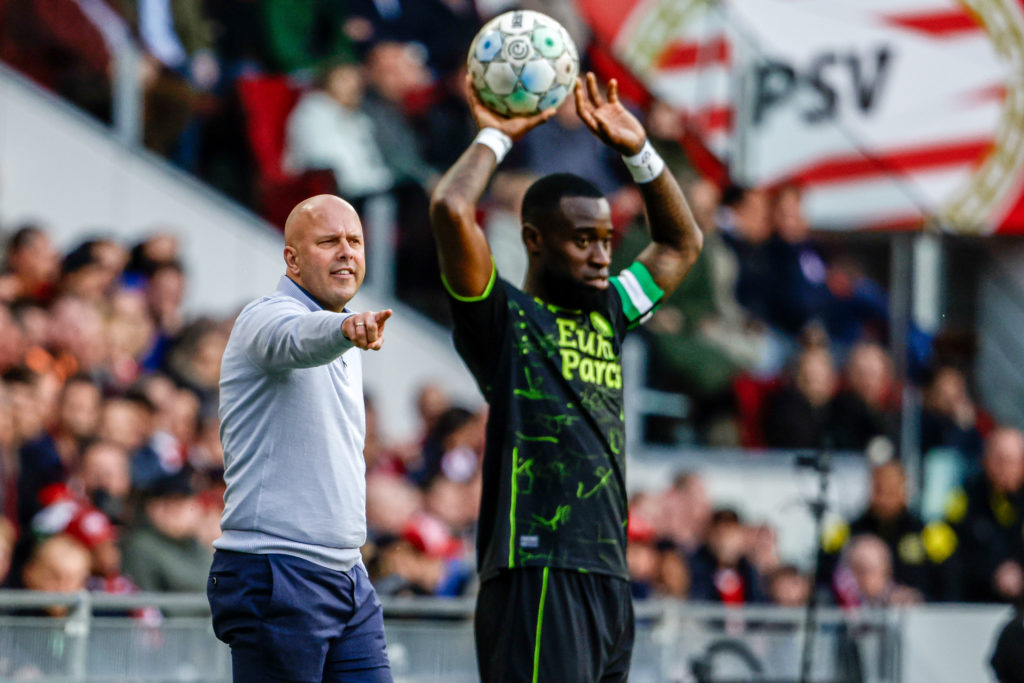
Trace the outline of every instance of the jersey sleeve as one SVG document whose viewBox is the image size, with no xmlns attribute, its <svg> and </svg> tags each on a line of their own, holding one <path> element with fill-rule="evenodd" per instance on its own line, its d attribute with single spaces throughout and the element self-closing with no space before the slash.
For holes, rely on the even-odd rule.
<svg viewBox="0 0 1024 683">
<path fill-rule="evenodd" d="M 639 261 L 635 261 L 629 266 L 611 278 L 611 282 L 619 295 L 622 305 L 622 311 L 627 324 L 627 329 L 632 329 L 646 321 L 658 306 L 664 297 L 664 293 L 658 286 L 644 264 Z"/>
<path fill-rule="evenodd" d="M 467 366 L 485 397 L 489 397 L 489 388 L 492 383 L 498 359 L 506 338 L 508 319 L 507 293 L 503 281 L 498 278 L 496 269 L 492 264 L 492 274 L 485 291 L 477 297 L 465 297 L 454 293 L 442 275 L 442 279 L 448 296 L 453 325 L 453 339 L 456 350 Z"/>
</svg>

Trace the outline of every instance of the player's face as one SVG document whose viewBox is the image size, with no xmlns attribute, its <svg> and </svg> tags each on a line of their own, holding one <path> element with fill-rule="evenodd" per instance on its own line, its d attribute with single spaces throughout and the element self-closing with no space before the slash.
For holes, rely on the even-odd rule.
<svg viewBox="0 0 1024 683">
<path fill-rule="evenodd" d="M 586 287 L 604 291 L 609 285 L 609 269 L 611 262 L 611 240 L 613 228 L 609 203 L 604 198 L 574 197 L 564 197 L 560 204 L 565 221 L 561 221 L 561 228 L 553 233 L 547 261 L 548 268 Z"/>
<path fill-rule="evenodd" d="M 289 276 L 308 291 L 326 310 L 341 311 L 361 286 L 365 273 L 365 256 L 362 226 L 355 212 L 341 209 L 333 204 L 322 208 L 297 237 L 293 246 L 285 247 L 293 252 L 286 255 Z"/>
</svg>

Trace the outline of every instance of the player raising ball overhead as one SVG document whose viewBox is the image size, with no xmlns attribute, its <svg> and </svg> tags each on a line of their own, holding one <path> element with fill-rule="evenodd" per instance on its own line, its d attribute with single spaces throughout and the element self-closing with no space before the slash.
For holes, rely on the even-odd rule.
<svg viewBox="0 0 1024 683">
<path fill-rule="evenodd" d="M 677 287 L 700 253 L 703 239 L 676 181 L 647 141 L 643 125 L 620 103 L 613 79 L 604 98 L 592 73 L 574 86 L 578 115 L 593 133 L 622 156 L 644 198 L 652 241 L 630 267 L 615 275 L 610 274 L 612 226 L 609 203 L 591 182 L 572 174 L 555 174 L 538 179 L 526 192 L 522 206 L 522 238 L 528 254 L 528 270 L 521 288 L 501 279 L 482 229 L 475 222 L 476 206 L 493 172 L 516 140 L 555 114 L 553 108 L 529 117 L 505 118 L 489 110 L 470 86 L 471 110 L 481 132 L 436 187 L 430 210 L 441 269 L 453 311 L 455 345 L 490 405 L 478 539 L 478 565 L 481 581 L 476 610 L 475 632 L 479 672 L 483 681 L 595 682 L 627 680 L 634 634 L 634 622 L 625 556 L 627 515 L 621 353 L 624 336 Z"/>
</svg>

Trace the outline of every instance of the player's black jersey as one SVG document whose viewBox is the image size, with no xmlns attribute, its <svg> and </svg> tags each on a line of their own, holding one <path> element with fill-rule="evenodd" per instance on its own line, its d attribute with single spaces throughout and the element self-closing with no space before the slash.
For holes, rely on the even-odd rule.
<svg viewBox="0 0 1024 683">
<path fill-rule="evenodd" d="M 478 537 L 478 567 L 483 580 L 506 568 L 542 566 L 603 573 L 628 578 L 625 558 L 627 513 L 621 349 L 626 332 L 654 308 L 662 294 L 643 265 L 637 262 L 613 279 L 602 306 L 590 311 L 572 311 L 550 305 L 497 278 L 482 296 L 474 299 L 452 297 L 455 345 L 490 405 Z"/>
</svg>

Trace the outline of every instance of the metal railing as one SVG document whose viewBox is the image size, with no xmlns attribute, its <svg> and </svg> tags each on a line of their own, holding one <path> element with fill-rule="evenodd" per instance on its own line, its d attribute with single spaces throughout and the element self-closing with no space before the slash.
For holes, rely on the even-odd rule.
<svg viewBox="0 0 1024 683">
<path fill-rule="evenodd" d="M 139 682 L 226 682 L 231 680 L 229 650 L 213 636 L 206 597 L 200 594 L 60 594 L 0 590 L 0 681 L 31 680 L 69 683 L 127 681 Z M 630 680 L 638 683 L 736 681 L 797 681 L 803 619 L 802 610 L 767 607 L 730 608 L 665 600 L 638 602 L 636 639 Z M 478 681 L 472 633 L 472 599 L 384 599 L 389 652 L 396 682 Z M 831 609 L 820 611 L 815 639 L 812 681 L 873 681 L 884 683 L 899 680 L 899 618 L 895 612 L 867 612 L 854 615 Z M 54 617 L 45 610 L 67 611 Z"/>
</svg>

